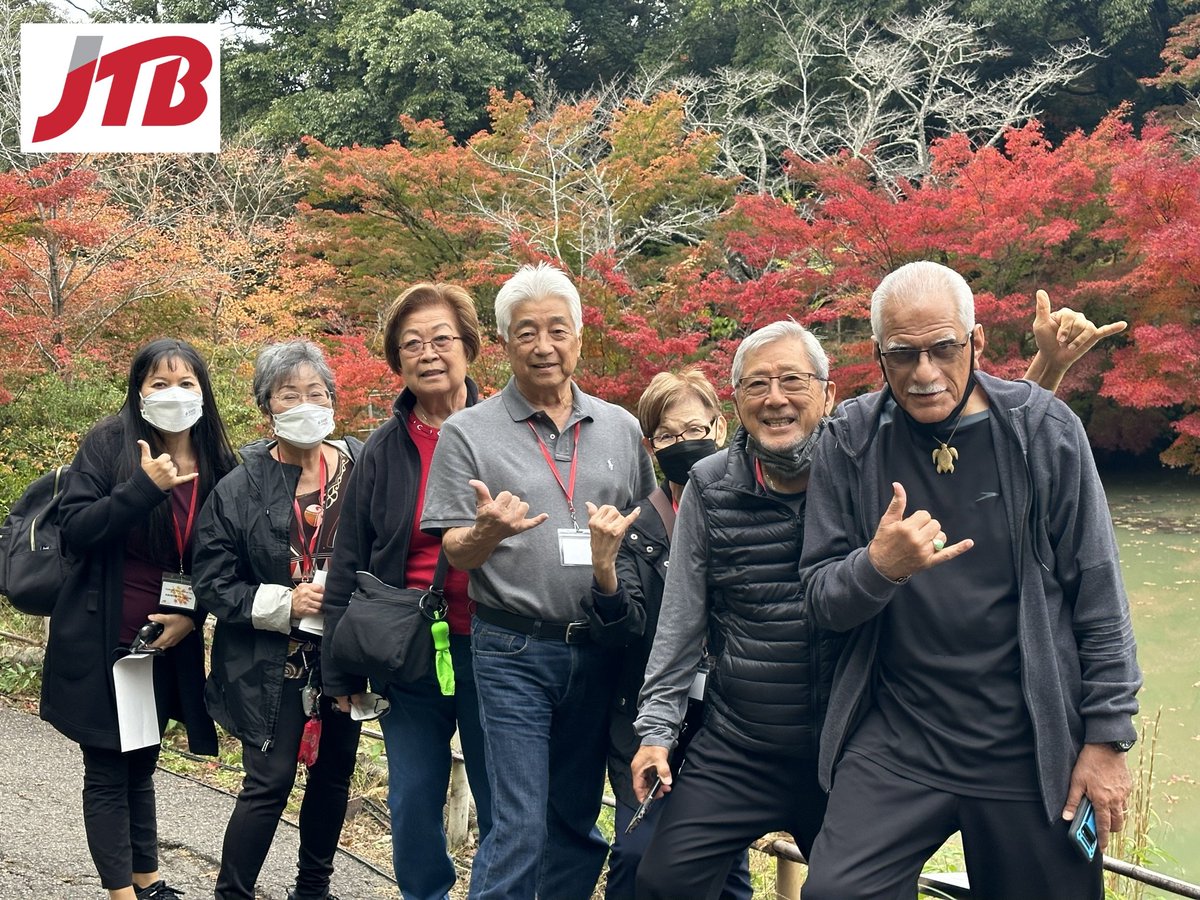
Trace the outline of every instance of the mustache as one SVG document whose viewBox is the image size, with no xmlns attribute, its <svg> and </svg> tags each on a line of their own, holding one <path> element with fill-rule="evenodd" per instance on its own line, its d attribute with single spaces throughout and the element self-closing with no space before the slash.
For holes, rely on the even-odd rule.
<svg viewBox="0 0 1200 900">
<path fill-rule="evenodd" d="M 944 386 L 937 382 L 926 384 L 917 384 L 911 385 L 907 388 L 906 393 L 916 395 L 929 395 L 938 393 L 944 390 Z"/>
</svg>

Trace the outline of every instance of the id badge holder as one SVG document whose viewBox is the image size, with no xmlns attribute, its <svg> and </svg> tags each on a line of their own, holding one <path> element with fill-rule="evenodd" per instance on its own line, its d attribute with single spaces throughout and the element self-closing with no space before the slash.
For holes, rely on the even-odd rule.
<svg viewBox="0 0 1200 900">
<path fill-rule="evenodd" d="M 592 561 L 590 542 L 590 532 L 567 528 L 559 528 L 557 532 L 561 566 L 592 566 Z"/>
<path fill-rule="evenodd" d="M 163 573 L 159 601 L 159 607 L 161 611 L 169 613 L 192 612 L 196 610 L 197 604 L 196 598 L 189 576 L 183 574 Z"/>
</svg>

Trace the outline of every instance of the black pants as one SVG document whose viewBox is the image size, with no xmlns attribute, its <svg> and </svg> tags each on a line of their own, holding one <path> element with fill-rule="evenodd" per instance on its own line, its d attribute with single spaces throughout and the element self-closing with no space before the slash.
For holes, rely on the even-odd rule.
<svg viewBox="0 0 1200 900">
<path fill-rule="evenodd" d="M 302 709 L 300 691 L 306 679 L 285 680 L 273 746 L 266 752 L 243 743 L 244 782 L 224 837 L 221 865 L 215 888 L 216 900 L 253 900 L 255 885 L 296 777 L 299 746 L 306 719 Z M 331 699 L 321 698 L 322 731 L 317 761 L 309 770 L 299 817 L 300 839 L 296 893 L 303 898 L 324 898 L 333 872 L 333 860 L 345 816 L 350 780 L 355 764 L 360 724 L 335 708 Z"/>
<path fill-rule="evenodd" d="M 754 840 L 771 831 L 785 831 L 791 834 L 806 855 L 810 850 L 825 813 L 826 798 L 817 781 L 816 760 L 800 760 L 786 754 L 757 754 L 738 747 L 707 726 L 699 732 L 688 748 L 687 756 L 637 873 L 637 897 L 647 900 L 716 898 L 721 895 L 731 863 Z"/>
<path fill-rule="evenodd" d="M 846 753 L 837 768 L 825 824 L 814 846 L 804 890 L 804 900 L 913 897 L 922 865 L 955 830 L 961 832 L 972 897 L 988 900 L 1040 900 L 1098 900 L 1103 897 L 1101 854 L 1089 864 L 1069 843 L 1067 823 L 1059 819 L 1049 823 L 1042 801 L 1000 800 L 967 797 L 936 790 L 897 775 L 858 754 Z"/>
<path fill-rule="evenodd" d="M 153 777 L 160 749 L 159 745 L 155 745 L 126 753 L 115 750 L 81 746 L 84 768 L 82 800 L 85 829 L 90 852 L 104 888 L 114 890 L 131 886 L 133 872 L 150 873 L 158 869 L 156 812 Z"/>
</svg>

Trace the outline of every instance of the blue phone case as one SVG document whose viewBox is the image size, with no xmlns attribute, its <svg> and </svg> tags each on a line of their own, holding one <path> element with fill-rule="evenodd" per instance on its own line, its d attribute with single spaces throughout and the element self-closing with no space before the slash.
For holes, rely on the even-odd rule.
<svg viewBox="0 0 1200 900">
<path fill-rule="evenodd" d="M 1077 808 L 1069 829 L 1069 835 L 1072 843 L 1086 860 L 1091 861 L 1095 856 L 1097 849 L 1097 834 L 1094 809 L 1089 799 L 1085 795 Z"/>
</svg>

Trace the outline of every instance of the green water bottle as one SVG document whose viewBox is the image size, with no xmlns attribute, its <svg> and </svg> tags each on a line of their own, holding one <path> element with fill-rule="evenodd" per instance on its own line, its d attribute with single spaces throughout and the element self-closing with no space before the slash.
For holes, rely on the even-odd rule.
<svg viewBox="0 0 1200 900">
<path fill-rule="evenodd" d="M 450 632 L 448 622 L 443 619 L 438 619 L 432 623 L 431 630 L 435 651 L 435 670 L 441 692 L 445 696 L 452 696 L 455 692 L 455 680 L 449 640 Z"/>
</svg>

